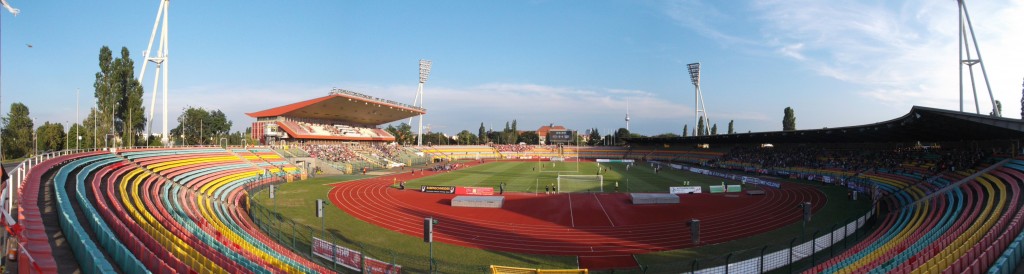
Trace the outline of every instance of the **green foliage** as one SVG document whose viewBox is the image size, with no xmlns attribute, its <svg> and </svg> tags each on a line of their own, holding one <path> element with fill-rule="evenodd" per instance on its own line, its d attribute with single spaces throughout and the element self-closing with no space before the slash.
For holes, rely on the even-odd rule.
<svg viewBox="0 0 1024 274">
<path fill-rule="evenodd" d="M 651 137 L 658 138 L 675 138 L 680 137 L 680 135 L 673 133 L 662 133 Z"/>
<path fill-rule="evenodd" d="M 728 134 L 733 134 L 735 133 L 734 128 L 734 121 L 732 120 L 731 119 L 728 125 Z"/>
<path fill-rule="evenodd" d="M 523 131 L 519 136 L 519 141 L 528 144 L 532 145 L 539 144 L 539 136 L 537 132 L 535 131 Z"/>
<path fill-rule="evenodd" d="M 226 117 L 220 110 L 210 111 L 201 108 L 187 107 L 177 119 L 179 126 L 170 130 L 171 138 L 180 141 L 172 143 L 183 145 L 213 145 L 218 144 L 220 138 L 226 138 L 233 123 L 227 120 Z"/>
<path fill-rule="evenodd" d="M 485 128 L 483 123 L 481 121 L 480 128 L 479 126 L 477 137 L 478 135 L 478 144 L 485 144 L 491 140 L 487 137 L 487 135 L 486 128 Z"/>
<path fill-rule="evenodd" d="M 687 137 L 689 133 L 688 129 L 688 125 L 684 125 L 683 132 L 682 136 L 685 137 Z"/>
<path fill-rule="evenodd" d="M 67 146 L 67 148 L 72 149 L 77 149 L 84 148 L 82 145 L 85 140 L 85 136 L 83 135 L 87 129 L 80 124 L 76 123 L 69 128 L 67 132 L 69 139 Z M 81 139 L 77 138 L 80 137 Z"/>
<path fill-rule="evenodd" d="M 65 144 L 67 135 L 64 130 L 64 126 L 58 123 L 43 122 L 44 124 L 37 128 L 36 133 L 38 145 L 38 150 L 41 152 L 45 152 L 62 150 L 66 148 Z"/>
<path fill-rule="evenodd" d="M 717 124 L 713 124 L 713 126 L 712 126 L 710 134 L 712 135 L 716 135 L 718 134 L 717 131 L 718 131 L 717 128 Z"/>
<path fill-rule="evenodd" d="M 101 112 L 98 111 L 94 108 L 92 108 L 85 119 L 82 122 L 82 126 L 81 131 L 82 139 L 80 144 L 80 148 L 85 149 L 90 149 L 102 147 L 110 141 L 108 136 L 111 132 L 110 124 L 102 122 Z"/>
<path fill-rule="evenodd" d="M 627 138 L 631 137 L 630 134 L 629 130 L 628 130 L 624 128 L 619 128 L 615 133 L 616 146 L 624 143 L 623 138 Z"/>
<path fill-rule="evenodd" d="M 701 136 L 706 135 L 705 130 L 705 126 L 704 117 L 702 116 L 700 116 L 698 121 L 697 130 L 695 134 L 695 136 Z"/>
<path fill-rule="evenodd" d="M 593 127 L 590 131 L 589 136 L 589 140 L 588 145 L 592 145 L 590 146 L 596 145 L 601 143 L 601 136 L 598 129 Z"/>
<path fill-rule="evenodd" d="M 453 143 L 451 139 L 443 133 L 439 132 L 428 132 L 423 134 L 424 144 L 437 145 L 449 145 Z"/>
<path fill-rule="evenodd" d="M 794 110 L 790 107 L 786 107 L 784 110 L 783 127 L 783 131 L 792 131 L 796 130 L 796 118 L 794 112 Z"/>
<path fill-rule="evenodd" d="M 498 131 L 487 131 L 486 135 L 490 142 L 492 142 L 496 144 L 503 144 L 502 137 L 503 139 L 502 133 Z"/>
<path fill-rule="evenodd" d="M 134 63 L 127 48 L 123 46 L 117 59 L 113 58 L 111 50 L 107 46 L 103 46 L 100 50 L 99 63 L 100 71 L 95 74 L 94 95 L 97 100 L 98 124 L 103 124 L 107 130 L 103 131 L 117 136 L 129 145 L 134 145 L 139 143 L 140 136 L 146 135 L 141 131 L 145 130 L 146 120 L 142 101 L 143 89 L 140 82 L 134 77 Z"/>
<path fill-rule="evenodd" d="M 29 117 L 30 113 L 28 107 L 21 103 L 17 102 L 11 104 L 9 112 L 7 116 L 3 118 L 3 128 L 1 133 L 3 148 L 3 159 L 14 159 L 29 156 L 33 148 L 33 120 Z"/>
<path fill-rule="evenodd" d="M 991 112 L 990 113 L 991 116 L 1001 117 L 1002 109 L 1002 105 L 1000 101 L 999 100 L 995 100 L 995 109 Z"/>
<path fill-rule="evenodd" d="M 468 130 L 464 130 L 462 131 L 456 135 L 457 137 L 457 143 L 460 144 L 475 144 L 479 142 L 477 136 L 473 134 L 469 131 Z"/>
<path fill-rule="evenodd" d="M 517 129 L 517 121 L 513 118 L 510 130 L 506 133 L 509 137 L 508 138 L 508 143 L 511 144 L 516 144 L 520 141 L 518 140 L 519 136 L 519 133 Z"/>
<path fill-rule="evenodd" d="M 411 125 L 405 123 L 401 123 L 398 127 L 392 126 L 394 125 L 389 125 L 385 130 L 395 137 L 397 143 L 405 145 L 414 144 L 415 140 L 415 135 L 413 135 L 411 129 Z"/>
</svg>

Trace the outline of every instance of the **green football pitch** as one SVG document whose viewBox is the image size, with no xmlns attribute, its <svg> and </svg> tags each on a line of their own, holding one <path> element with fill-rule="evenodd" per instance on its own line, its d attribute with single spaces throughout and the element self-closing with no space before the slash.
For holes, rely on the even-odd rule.
<svg viewBox="0 0 1024 274">
<path fill-rule="evenodd" d="M 500 184 L 505 183 L 505 192 L 544 193 L 545 189 L 561 185 L 559 192 L 616 192 L 616 183 L 620 192 L 668 193 L 670 186 L 703 186 L 727 184 L 739 184 L 739 182 L 684 171 L 674 170 L 665 165 L 655 171 L 656 164 L 638 162 L 633 164 L 623 163 L 605 163 L 568 161 L 564 162 L 536 161 L 497 161 L 469 167 L 465 167 L 453 172 L 443 172 L 437 175 L 406 182 L 406 188 L 418 188 L 422 185 L 435 185 L 477 187 L 492 187 L 498 192 Z M 598 185 L 593 175 L 601 175 L 603 179 L 603 186 Z M 561 174 L 563 178 L 560 185 L 558 179 Z"/>
</svg>

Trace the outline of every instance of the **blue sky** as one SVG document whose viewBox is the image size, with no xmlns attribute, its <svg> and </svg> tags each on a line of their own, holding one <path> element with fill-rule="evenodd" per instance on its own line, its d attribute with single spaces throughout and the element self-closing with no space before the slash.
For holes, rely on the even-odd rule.
<svg viewBox="0 0 1024 274">
<path fill-rule="evenodd" d="M 481 123 L 498 128 L 515 118 L 521 130 L 554 123 L 577 129 L 598 128 L 603 134 L 622 126 L 628 99 L 632 131 L 640 134 L 681 133 L 684 124 L 694 127 L 693 88 L 686 70 L 687 63 L 701 62 L 704 99 L 712 120 L 723 133 L 729 120 L 734 120 L 737 131 L 780 131 L 784 107 L 795 108 L 798 129 L 847 126 L 879 122 L 903 115 L 914 105 L 958 110 L 957 13 L 955 1 L 910 0 L 906 1 L 599 1 L 326 1 L 172 1 L 170 9 L 170 113 L 172 122 L 186 105 L 223 110 L 234 123 L 234 130 L 242 130 L 254 120 L 243 114 L 326 95 L 333 86 L 410 104 L 415 96 L 419 58 L 433 60 L 433 69 L 425 88 L 426 124 L 433 130 L 453 134 L 465 128 L 474 133 Z M 94 102 L 92 85 L 100 46 L 128 47 L 139 70 L 159 1 L 7 1 L 22 12 L 16 17 L 2 10 L 2 112 L 6 115 L 11 102 L 25 102 L 38 123 L 75 121 L 75 90 L 81 88 L 81 120 Z M 1004 117 L 1020 118 L 1021 85 L 1024 66 L 1024 0 L 970 1 L 968 3 L 995 97 L 1003 102 Z M 151 74 L 145 81 L 144 106 L 149 108 Z M 974 112 L 971 95 L 964 109 Z M 987 114 L 992 108 L 983 103 L 980 111 Z M 978 95 L 987 102 L 987 91 Z"/>
</svg>

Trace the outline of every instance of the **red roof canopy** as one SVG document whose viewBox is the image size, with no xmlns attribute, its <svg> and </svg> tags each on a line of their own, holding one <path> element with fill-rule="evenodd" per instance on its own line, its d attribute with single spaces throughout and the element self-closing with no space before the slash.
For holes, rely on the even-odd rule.
<svg viewBox="0 0 1024 274">
<path fill-rule="evenodd" d="M 289 117 L 339 121 L 365 125 L 379 125 L 427 113 L 423 109 L 409 106 L 399 103 L 355 93 L 350 94 L 337 92 L 332 92 L 330 95 L 274 108 L 246 114 L 251 117 L 257 118 L 285 116 Z"/>
</svg>

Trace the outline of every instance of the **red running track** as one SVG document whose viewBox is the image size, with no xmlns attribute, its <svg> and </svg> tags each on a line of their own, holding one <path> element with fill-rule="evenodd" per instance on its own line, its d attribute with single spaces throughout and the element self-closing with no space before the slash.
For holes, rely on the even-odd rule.
<svg viewBox="0 0 1024 274">
<path fill-rule="evenodd" d="M 711 194 L 694 194 L 680 195 L 680 204 L 658 205 L 632 205 L 628 193 L 584 193 L 541 195 L 529 193 L 506 193 L 503 209 L 450 207 L 450 201 L 457 195 L 421 193 L 413 189 L 399 190 L 390 187 L 395 180 L 402 181 L 437 174 L 428 171 L 415 174 L 404 173 L 336 184 L 329 194 L 332 203 L 357 218 L 384 228 L 417 237 L 422 237 L 422 219 L 433 216 L 441 223 L 435 227 L 434 240 L 451 244 L 490 250 L 537 254 L 580 256 L 581 267 L 596 269 L 615 267 L 636 267 L 631 255 L 697 246 L 690 239 L 688 221 L 694 218 L 701 220 L 701 245 L 721 243 L 770 231 L 800 220 L 799 202 L 810 201 L 816 211 L 824 206 L 826 198 L 821 192 L 810 186 L 783 183 L 782 189 L 763 188 L 767 194 L 758 196 Z"/>
</svg>

